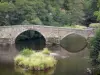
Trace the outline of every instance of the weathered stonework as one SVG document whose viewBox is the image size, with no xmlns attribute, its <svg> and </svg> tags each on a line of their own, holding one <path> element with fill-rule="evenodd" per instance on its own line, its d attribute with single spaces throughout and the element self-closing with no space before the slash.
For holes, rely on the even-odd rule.
<svg viewBox="0 0 100 75">
<path fill-rule="evenodd" d="M 85 29 L 76 29 L 72 28 L 58 27 L 50 26 L 36 25 L 16 25 L 14 26 L 1 26 L 0 29 L 0 38 L 5 38 L 9 40 L 7 41 L 11 44 L 14 44 L 15 42 L 16 37 L 23 32 L 27 30 L 35 30 L 39 32 L 43 35 L 46 40 L 46 43 L 50 43 L 48 41 L 50 40 L 48 39 L 49 37 L 53 38 L 57 38 L 60 39 L 56 42 L 60 43 L 58 42 L 69 34 L 67 33 L 73 33 L 71 32 L 81 35 L 86 38 L 91 37 L 95 34 L 94 33 L 93 29 L 87 29 L 89 28 Z"/>
<path fill-rule="evenodd" d="M 42 26 L 36 25 L 17 25 L 15 26 L 0 26 L 0 62 L 8 62 L 6 63 L 11 62 L 13 62 L 13 58 L 19 53 L 19 51 L 15 49 L 15 45 L 14 45 L 16 37 L 23 32 L 27 30 L 35 30 L 39 32 L 43 35 L 46 40 L 46 44 L 50 44 L 54 45 L 54 43 L 58 44 L 60 43 L 60 39 L 61 40 L 65 37 L 70 33 L 73 33 L 78 34 L 86 38 L 94 36 L 94 31 L 91 27 L 91 30 L 90 28 L 84 29 L 76 29 L 72 28 L 58 27 L 50 26 L 46 26 L 40 25 Z M 13 45 L 10 45 L 11 44 Z"/>
</svg>

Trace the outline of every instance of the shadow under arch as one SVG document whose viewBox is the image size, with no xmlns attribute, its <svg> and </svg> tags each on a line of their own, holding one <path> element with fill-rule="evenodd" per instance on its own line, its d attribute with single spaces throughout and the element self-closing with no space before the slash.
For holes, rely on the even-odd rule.
<svg viewBox="0 0 100 75">
<path fill-rule="evenodd" d="M 39 32 L 35 30 L 27 30 L 23 32 L 18 35 L 15 40 L 15 46 L 17 50 L 21 50 L 25 48 L 27 48 L 35 50 L 39 50 L 43 49 L 46 45 L 46 40 L 43 35 Z"/>
</svg>

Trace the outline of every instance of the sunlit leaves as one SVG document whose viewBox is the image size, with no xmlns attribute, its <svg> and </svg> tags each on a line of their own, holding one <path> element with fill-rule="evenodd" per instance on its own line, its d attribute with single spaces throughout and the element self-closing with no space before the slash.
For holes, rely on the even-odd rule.
<svg viewBox="0 0 100 75">
<path fill-rule="evenodd" d="M 52 68 L 56 65 L 57 61 L 57 59 L 56 61 L 54 57 L 49 55 L 51 52 L 46 48 L 43 50 L 45 51 L 39 52 L 32 51 L 28 49 L 24 49 L 21 53 L 22 54 L 17 55 L 14 59 L 16 65 L 21 67 L 22 65 L 22 68 L 27 68 L 29 70 L 44 70 L 50 68 Z"/>
<path fill-rule="evenodd" d="M 0 12 L 5 12 L 14 11 L 15 9 L 15 8 L 14 4 L 6 2 L 2 3 L 0 1 Z"/>
<path fill-rule="evenodd" d="M 96 32 L 95 36 L 93 37 L 90 43 L 91 45 L 90 57 L 91 57 L 93 62 L 94 62 L 98 61 L 100 48 L 100 30 L 99 28 Z M 99 59 L 99 61 L 100 61 L 100 60 Z"/>
<path fill-rule="evenodd" d="M 1 0 L 0 5 L 0 12 L 8 12 L 6 13 L 5 13 L 5 17 L 8 13 L 9 17 L 7 21 L 11 24 L 13 25 L 18 24 L 25 24 L 24 20 L 25 22 L 26 20 L 28 24 L 35 24 L 52 25 L 59 26 L 75 24 L 79 24 L 81 23 L 79 22 L 84 20 L 84 0 L 73 0 L 75 1 L 71 0 Z M 87 6 L 88 4 L 90 2 L 87 2 Z"/>
<path fill-rule="evenodd" d="M 95 10 L 94 15 L 97 16 L 97 19 L 99 22 L 100 18 L 100 11 L 96 11 Z"/>
</svg>

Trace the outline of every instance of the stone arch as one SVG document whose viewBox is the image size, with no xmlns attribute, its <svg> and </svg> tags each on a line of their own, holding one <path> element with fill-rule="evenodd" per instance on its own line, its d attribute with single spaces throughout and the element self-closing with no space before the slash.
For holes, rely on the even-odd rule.
<svg viewBox="0 0 100 75">
<path fill-rule="evenodd" d="M 70 33 L 66 35 L 60 42 L 61 47 L 62 47 L 68 51 L 74 53 L 74 52 L 78 52 L 84 49 L 84 47 L 85 49 L 87 45 L 87 41 L 86 38 L 81 35 L 74 33 Z"/>
<path fill-rule="evenodd" d="M 43 43 L 44 46 L 43 46 L 43 48 L 40 48 L 40 49 L 43 49 L 45 47 L 46 44 L 46 40 L 45 37 L 39 31 L 36 30 L 28 29 L 23 31 L 24 31 L 17 35 L 17 37 L 15 38 L 14 42 L 15 42 L 15 45 L 20 44 L 18 43 L 20 41 L 20 43 L 25 44 L 25 43 L 22 43 L 22 42 L 28 41 L 28 43 L 29 43 L 29 41 L 32 43 L 32 42 L 34 43 L 37 45 L 39 44 L 40 46 L 41 42 Z M 31 48 L 31 49 L 36 49 L 37 50 L 38 48 Z M 36 40 L 39 40 L 38 42 L 38 44 L 36 44 L 37 43 Z M 28 46 L 26 46 L 25 48 L 28 48 Z M 40 41 L 40 40 L 42 40 Z M 16 47 L 17 48 L 17 46 Z M 29 45 L 29 44 L 28 44 Z"/>
<path fill-rule="evenodd" d="M 15 38 L 16 40 L 17 36 L 26 31 L 31 30 L 39 32 L 46 40 L 45 35 L 45 34 L 38 29 L 34 28 L 23 28 L 25 27 L 21 28 L 23 27 L 16 29 L 18 30 L 13 33 L 17 32 L 16 33 L 16 35 L 14 37 L 14 44 L 15 42 Z"/>
</svg>

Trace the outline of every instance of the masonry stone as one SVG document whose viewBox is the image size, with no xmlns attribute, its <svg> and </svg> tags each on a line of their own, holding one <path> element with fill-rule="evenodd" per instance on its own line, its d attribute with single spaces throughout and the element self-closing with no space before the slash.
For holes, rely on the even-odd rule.
<svg viewBox="0 0 100 75">
<path fill-rule="evenodd" d="M 6 61 L 7 63 L 9 62 L 13 62 L 13 58 L 19 53 L 19 51 L 15 49 L 15 43 L 14 45 L 17 36 L 21 34 L 23 32 L 29 30 L 34 30 L 39 32 L 43 35 L 46 40 L 46 44 L 53 44 L 54 46 L 54 43 L 59 44 L 61 43 L 59 42 L 65 38 L 63 37 L 67 37 L 69 35 L 67 34 L 74 33 L 76 34 L 74 35 L 78 34 L 76 35 L 81 35 L 83 37 L 87 39 L 87 38 L 95 36 L 94 35 L 94 29 L 90 28 L 92 29 L 89 28 L 85 29 L 76 29 L 72 28 L 58 27 L 51 26 L 37 25 L 15 25 L 13 26 L 0 26 L 0 60 L 2 61 Z M 67 43 L 66 41 L 65 43 Z M 66 48 L 66 45 L 65 46 Z"/>
<path fill-rule="evenodd" d="M 66 37 L 68 33 L 72 33 L 73 32 L 82 36 L 86 38 L 94 36 L 94 34 L 93 29 L 76 29 L 72 28 L 58 27 L 51 26 L 37 25 L 16 25 L 12 26 L 0 26 L 0 38 L 4 38 L 8 39 L 11 44 L 15 43 L 15 40 L 18 35 L 25 31 L 30 30 L 34 30 L 39 32 L 43 35 L 46 40 L 46 43 L 48 43 L 48 38 L 51 38 L 49 37 L 54 38 L 58 38 L 59 40 L 59 41 L 65 37 L 65 35 Z"/>
</svg>

